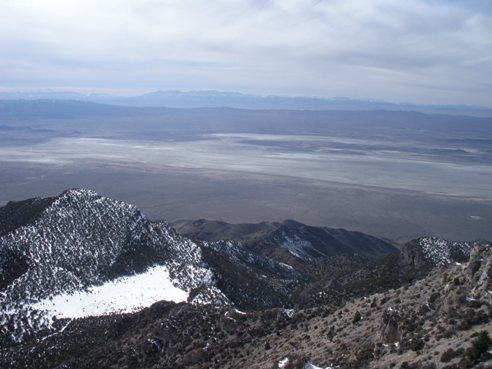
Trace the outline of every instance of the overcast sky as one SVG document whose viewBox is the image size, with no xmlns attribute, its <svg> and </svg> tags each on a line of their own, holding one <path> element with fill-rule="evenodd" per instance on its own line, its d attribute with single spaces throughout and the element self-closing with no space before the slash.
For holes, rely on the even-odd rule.
<svg viewBox="0 0 492 369">
<path fill-rule="evenodd" d="M 482 0 L 230 0 L 0 0 L 0 90 L 51 89 L 90 92 L 108 92 L 125 94 L 170 89 L 193 90 L 212 89 L 264 94 L 303 95 L 331 97 L 340 96 L 426 103 L 459 103 L 492 106 L 492 0 Z"/>
</svg>

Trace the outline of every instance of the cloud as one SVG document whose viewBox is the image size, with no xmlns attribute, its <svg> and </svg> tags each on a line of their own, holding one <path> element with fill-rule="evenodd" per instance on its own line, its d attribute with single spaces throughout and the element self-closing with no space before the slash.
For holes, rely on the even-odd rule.
<svg viewBox="0 0 492 369">
<path fill-rule="evenodd" d="M 435 103 L 491 104 L 487 100 L 492 92 L 492 8 L 487 1 L 435 1 L 412 0 L 401 2 L 389 0 L 269 0 L 211 0 L 206 2 L 195 0 L 43 0 L 0 0 L 0 81 L 3 88 L 40 87 L 141 90 L 176 88 L 181 89 L 222 89 L 261 93 L 362 97 Z"/>
</svg>

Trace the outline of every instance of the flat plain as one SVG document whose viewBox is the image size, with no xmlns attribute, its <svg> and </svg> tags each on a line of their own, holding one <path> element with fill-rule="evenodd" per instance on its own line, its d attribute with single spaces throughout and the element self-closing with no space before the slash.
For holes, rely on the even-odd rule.
<svg viewBox="0 0 492 369">
<path fill-rule="evenodd" d="M 435 235 L 455 239 L 492 238 L 492 119 L 402 112 L 342 112 L 264 111 L 228 109 L 134 109 L 88 105 L 73 115 L 59 115 L 60 107 L 55 103 L 47 113 L 26 104 L 19 113 L 0 114 L 0 204 L 35 196 L 55 195 L 67 188 L 84 187 L 137 205 L 152 218 L 170 220 L 208 218 L 238 223 L 293 219 L 310 224 L 354 229 L 400 241 L 423 235 Z M 24 115 L 29 108 L 33 109 L 32 114 Z"/>
</svg>

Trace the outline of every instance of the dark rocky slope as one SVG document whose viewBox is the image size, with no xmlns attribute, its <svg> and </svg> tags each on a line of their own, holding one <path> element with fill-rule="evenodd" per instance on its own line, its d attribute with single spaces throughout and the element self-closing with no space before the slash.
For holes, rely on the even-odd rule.
<svg viewBox="0 0 492 369">
<path fill-rule="evenodd" d="M 26 200 L 13 202 L 8 202 L 5 206 L 0 208 L 0 237 L 20 227 L 33 222 L 40 216 L 45 209 L 55 201 L 55 198 L 34 198 Z"/>
<path fill-rule="evenodd" d="M 8 205 L 0 210 L 2 231 L 10 231 L 0 236 L 0 341 L 11 340 L 18 341 L 35 331 L 52 328 L 48 316 L 42 316 L 32 307 L 35 303 L 62 294 L 69 294 L 103 284 L 123 276 L 141 273 L 155 265 L 167 266 L 173 285 L 186 291 L 195 290 L 194 297 L 197 301 L 228 301 L 216 287 L 212 273 L 203 261 L 199 246 L 187 239 L 180 236 L 164 222 L 152 223 L 134 206 L 100 196 L 89 190 L 68 190 L 58 197 L 44 200 L 36 199 Z M 10 213 L 12 221 L 7 220 Z"/>
<path fill-rule="evenodd" d="M 294 256 L 302 259 L 319 258 L 343 254 L 354 254 L 375 257 L 399 251 L 391 241 L 374 237 L 360 232 L 324 227 L 314 227 L 292 220 L 286 220 L 280 223 L 272 222 L 266 222 L 255 224 L 233 224 L 217 221 L 202 220 L 191 221 L 177 221 L 172 224 L 180 234 L 196 240 L 206 241 L 229 240 L 241 241 L 244 245 L 257 253 L 273 255 L 272 249 L 282 248 Z"/>
<path fill-rule="evenodd" d="M 474 334 L 479 327 L 490 328 L 490 248 L 474 248 L 476 243 L 450 242 L 436 238 L 423 237 L 404 246 L 400 253 L 391 243 L 361 233 L 308 226 L 293 221 L 238 226 L 201 222 L 208 232 L 217 227 L 232 239 L 221 241 L 207 234 L 194 241 L 179 234 L 165 222 L 151 222 L 134 206 L 100 196 L 89 190 L 70 190 L 57 197 L 10 203 L 0 211 L 0 367 L 22 368 L 135 367 L 247 367 L 270 368 L 285 355 L 293 366 L 296 361 L 304 365 L 306 356 L 324 365 L 332 362 L 339 367 L 393 367 L 401 362 L 399 353 L 415 362 L 425 361 L 422 357 L 407 355 L 439 336 L 444 327 L 465 347 L 465 337 L 456 331 Z M 64 299 L 131 276 L 143 275 L 156 266 L 164 267 L 169 274 L 166 280 L 151 280 L 154 285 L 169 283 L 186 293 L 188 303 L 161 302 L 136 314 L 122 314 L 116 309 L 107 316 L 83 318 L 68 315 L 54 318 L 36 305 L 41 301 Z M 126 290 L 123 294 L 129 298 L 134 291 Z M 463 328 L 451 330 L 463 321 Z M 465 361 L 472 359 L 456 353 Z"/>
<path fill-rule="evenodd" d="M 15 368 L 251 368 L 265 369 L 279 368 L 279 360 L 286 364 L 285 368 L 309 368 L 309 361 L 321 367 L 342 368 L 416 368 L 489 368 L 492 363 L 491 345 L 487 333 L 492 332 L 492 253 L 489 247 L 475 247 L 468 263 L 461 265 L 450 264 L 436 268 L 424 279 L 384 292 L 355 299 L 338 309 L 331 310 L 323 307 L 293 311 L 276 309 L 244 314 L 228 307 L 218 308 L 161 302 L 136 314 L 75 320 L 65 330 L 42 341 L 25 343 L 16 347 L 0 350 L 0 366 Z"/>
</svg>

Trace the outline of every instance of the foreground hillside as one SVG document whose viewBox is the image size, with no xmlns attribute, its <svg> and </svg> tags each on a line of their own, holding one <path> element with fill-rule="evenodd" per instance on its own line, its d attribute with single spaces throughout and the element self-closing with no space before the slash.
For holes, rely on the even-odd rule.
<svg viewBox="0 0 492 369">
<path fill-rule="evenodd" d="M 492 266 L 491 249 L 485 242 L 450 242 L 438 238 L 422 237 L 406 244 L 399 250 L 390 242 L 361 233 L 338 229 L 311 227 L 294 221 L 240 225 L 204 221 L 184 222 L 178 225 L 181 236 L 168 223 L 149 221 L 135 206 L 100 196 L 91 190 L 69 190 L 57 197 L 11 202 L 0 210 L 0 368 L 237 368 L 301 368 L 311 361 L 316 365 L 345 368 L 393 368 L 473 367 L 489 360 L 487 332 L 491 330 Z"/>
<path fill-rule="evenodd" d="M 490 248 L 478 247 L 473 250 L 469 263 L 453 264 L 434 269 L 426 278 L 409 285 L 356 299 L 335 310 L 320 307 L 302 310 L 275 309 L 246 313 L 227 307 L 198 306 L 161 302 L 136 314 L 74 320 L 64 330 L 41 341 L 27 343 L 1 351 L 0 363 L 11 368 L 279 368 L 314 368 L 306 364 L 311 362 L 320 367 L 343 368 L 490 368 L 492 357 L 489 334 L 492 330 L 492 254 Z"/>
</svg>

